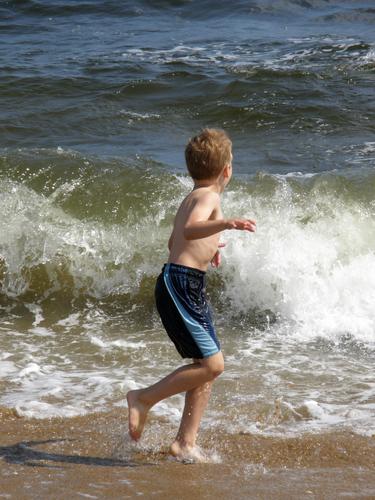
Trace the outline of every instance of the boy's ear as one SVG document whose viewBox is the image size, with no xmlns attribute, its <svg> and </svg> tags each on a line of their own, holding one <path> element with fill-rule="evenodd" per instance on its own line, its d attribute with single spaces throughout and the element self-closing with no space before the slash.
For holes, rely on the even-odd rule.
<svg viewBox="0 0 375 500">
<path fill-rule="evenodd" d="M 228 178 L 230 175 L 230 169 L 231 165 L 230 164 L 226 164 L 224 167 L 223 172 L 223 176 L 224 178 Z"/>
</svg>

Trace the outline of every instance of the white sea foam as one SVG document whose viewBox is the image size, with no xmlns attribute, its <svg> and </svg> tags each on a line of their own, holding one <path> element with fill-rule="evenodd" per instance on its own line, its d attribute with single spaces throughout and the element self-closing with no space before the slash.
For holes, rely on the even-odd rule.
<svg viewBox="0 0 375 500">
<path fill-rule="evenodd" d="M 12 354 L 12 353 L 4 351 L 0 353 L 0 360 L 5 360 L 13 355 Z"/>
<path fill-rule="evenodd" d="M 375 49 L 370 49 L 367 53 L 360 58 L 358 63 L 356 63 L 360 66 L 371 66 L 371 67 L 375 65 Z"/>
<path fill-rule="evenodd" d="M 7 361 L 3 359 L 1 360 L 0 361 L 0 377 L 3 379 L 10 376 L 17 372 L 18 372 L 18 370 L 14 362 L 12 361 Z"/>
<path fill-rule="evenodd" d="M 47 328 L 41 327 L 35 327 L 30 329 L 29 328 L 29 332 L 42 337 L 49 337 L 54 336 L 54 332 Z"/>
<path fill-rule="evenodd" d="M 64 407 L 59 408 L 54 405 L 36 400 L 37 401 L 29 401 L 26 403 L 16 403 L 15 408 L 19 416 L 31 418 L 41 418 L 64 417 L 72 417 L 84 414 L 86 412 L 79 409 L 80 408 L 73 407 L 69 405 L 64 405 Z"/>
<path fill-rule="evenodd" d="M 198 65 L 210 63 L 217 64 L 221 64 L 225 61 L 234 61 L 238 59 L 239 55 L 225 49 L 221 43 L 216 44 L 212 44 L 208 52 L 207 47 L 179 45 L 170 49 L 157 49 L 145 48 L 129 49 L 121 55 L 128 60 L 157 63 L 187 62 L 191 65 Z"/>
<path fill-rule="evenodd" d="M 328 408 L 325 408 L 320 404 L 317 401 L 311 400 L 306 402 L 305 400 L 304 405 L 313 419 L 319 420 L 328 423 L 338 423 L 339 420 L 337 416 L 331 414 Z"/>
<path fill-rule="evenodd" d="M 95 336 L 91 336 L 90 338 L 90 342 L 95 345 L 99 347 L 103 348 L 107 347 L 107 344 L 99 338 Z"/>
<path fill-rule="evenodd" d="M 36 267 L 47 264 L 48 278 L 52 283 L 48 294 L 60 289 L 58 268 L 63 265 L 71 275 L 76 289 L 83 289 L 97 298 L 113 293 L 118 294 L 136 290 L 140 279 L 146 273 L 154 273 L 156 268 L 151 259 L 144 258 L 144 264 L 131 275 L 126 271 L 126 265 L 135 253 L 148 248 L 151 253 L 153 245 L 163 238 L 163 230 L 157 231 L 154 218 L 146 219 L 142 231 L 135 227 L 117 226 L 107 227 L 103 225 L 78 221 L 54 205 L 54 199 L 48 199 L 23 185 L 5 181 L 1 184 L 2 194 L 0 206 L 4 214 L 0 243 L 7 272 L 2 291 L 10 297 L 20 295 L 28 290 L 29 283 L 26 275 L 19 272 L 22 267 Z M 29 309 L 35 316 L 35 328 L 43 319 L 38 305 L 28 304 Z M 109 265 L 114 269 L 108 273 Z M 13 189 L 18 190 L 15 198 Z M 145 244 L 146 236 L 150 244 Z"/>
<path fill-rule="evenodd" d="M 36 375 L 38 376 L 43 374 L 41 367 L 36 363 L 29 363 L 25 368 L 20 371 L 18 376 L 21 380 L 24 377 L 28 377 L 31 375 Z"/>
<path fill-rule="evenodd" d="M 129 110 L 123 109 L 122 108 L 119 112 L 120 115 L 123 116 L 128 119 L 128 123 L 131 124 L 134 122 L 147 121 L 151 120 L 160 119 L 161 115 L 154 113 L 141 113 Z"/>
<path fill-rule="evenodd" d="M 79 317 L 80 316 L 79 313 L 75 313 L 71 314 L 65 318 L 58 321 L 56 324 L 60 326 L 69 327 L 75 326 L 80 324 Z"/>
<path fill-rule="evenodd" d="M 39 325 L 44 319 L 44 317 L 42 313 L 42 309 L 39 305 L 35 304 L 25 304 L 28 309 L 35 315 L 35 319 L 33 323 L 34 328 L 35 327 Z"/>
<path fill-rule="evenodd" d="M 310 179 L 318 175 L 321 175 L 321 173 L 304 173 L 300 172 L 296 171 L 298 172 L 289 172 L 285 174 L 273 174 L 273 178 L 274 177 L 281 180 L 290 178 L 305 179 Z"/>
<path fill-rule="evenodd" d="M 364 145 L 363 152 L 367 154 L 370 153 L 375 153 L 375 142 L 365 142 Z"/>
<path fill-rule="evenodd" d="M 89 336 L 91 343 L 99 347 L 106 349 L 110 349 L 114 347 L 120 348 L 124 350 L 146 348 L 146 343 L 142 341 L 137 342 L 124 340 L 122 339 L 111 341 L 105 341 L 95 335 Z"/>
<path fill-rule="evenodd" d="M 222 271 L 226 286 L 225 295 L 231 302 L 234 311 L 246 313 L 254 309 L 270 310 L 290 325 L 296 325 L 288 331 L 303 340 L 319 336 L 334 339 L 349 333 L 357 340 L 374 343 L 375 319 L 375 310 L 372 306 L 375 300 L 375 257 L 373 251 L 375 240 L 375 219 L 372 214 L 359 206 L 344 206 L 338 199 L 328 198 L 312 200 L 310 206 L 300 207 L 293 202 L 293 194 L 286 181 L 282 181 L 278 193 L 270 205 L 267 200 L 238 200 L 237 194 L 231 192 L 224 203 L 227 213 L 241 213 L 257 220 L 257 232 L 253 234 L 231 233 L 227 246 L 222 250 L 226 261 Z"/>
</svg>

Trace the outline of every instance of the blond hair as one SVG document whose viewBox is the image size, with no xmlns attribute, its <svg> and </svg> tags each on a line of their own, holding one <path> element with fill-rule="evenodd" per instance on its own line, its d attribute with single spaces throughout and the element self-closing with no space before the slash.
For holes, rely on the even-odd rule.
<svg viewBox="0 0 375 500">
<path fill-rule="evenodd" d="M 231 153 L 232 143 L 228 136 L 223 130 L 217 129 L 210 129 L 206 128 L 198 135 L 190 139 L 185 149 L 185 158 L 188 171 L 193 179 L 198 180 L 214 179 L 218 177 L 226 165 L 231 163 Z"/>
</svg>

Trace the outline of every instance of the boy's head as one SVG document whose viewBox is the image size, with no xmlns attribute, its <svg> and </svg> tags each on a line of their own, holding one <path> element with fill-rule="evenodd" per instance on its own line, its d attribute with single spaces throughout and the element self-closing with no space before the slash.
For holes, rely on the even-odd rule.
<svg viewBox="0 0 375 500">
<path fill-rule="evenodd" d="M 209 180 L 218 178 L 226 165 L 231 165 L 232 157 L 231 151 L 232 149 L 232 143 L 228 136 L 223 130 L 206 128 L 198 135 L 192 138 L 187 145 L 185 151 L 185 157 L 188 171 L 194 180 Z"/>
</svg>

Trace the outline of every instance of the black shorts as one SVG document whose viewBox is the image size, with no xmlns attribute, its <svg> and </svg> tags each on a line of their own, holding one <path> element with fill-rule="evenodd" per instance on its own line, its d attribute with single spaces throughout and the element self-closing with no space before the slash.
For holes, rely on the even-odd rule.
<svg viewBox="0 0 375 500">
<path fill-rule="evenodd" d="M 202 359 L 213 355 L 220 351 L 220 345 L 214 330 L 210 308 L 205 293 L 205 272 L 185 266 L 170 263 L 164 265 L 163 269 L 157 280 L 155 291 L 156 306 L 168 335 L 175 345 L 177 350 L 183 358 L 193 358 Z"/>
</svg>

